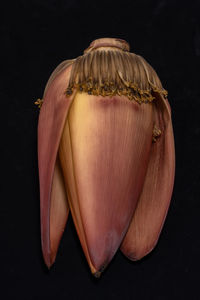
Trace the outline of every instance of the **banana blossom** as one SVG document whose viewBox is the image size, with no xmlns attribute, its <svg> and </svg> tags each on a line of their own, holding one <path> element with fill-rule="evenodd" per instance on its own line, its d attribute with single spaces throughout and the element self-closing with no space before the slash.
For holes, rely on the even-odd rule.
<svg viewBox="0 0 200 300">
<path fill-rule="evenodd" d="M 150 252 L 157 243 L 169 206 L 173 188 L 175 167 L 175 159 L 174 142 L 170 106 L 167 99 L 167 91 L 163 89 L 162 85 L 154 69 L 140 56 L 129 52 L 129 44 L 124 40 L 112 38 L 102 38 L 92 42 L 82 55 L 75 59 L 63 61 L 54 71 L 48 81 L 44 93 L 43 100 L 38 99 L 37 104 L 41 106 L 38 127 L 38 155 L 40 190 L 41 216 L 41 231 L 42 249 L 45 262 L 49 268 L 54 263 L 60 242 L 67 220 L 70 211 L 85 255 L 92 273 L 98 277 L 109 263 L 119 248 L 130 260 L 139 260 Z"/>
</svg>

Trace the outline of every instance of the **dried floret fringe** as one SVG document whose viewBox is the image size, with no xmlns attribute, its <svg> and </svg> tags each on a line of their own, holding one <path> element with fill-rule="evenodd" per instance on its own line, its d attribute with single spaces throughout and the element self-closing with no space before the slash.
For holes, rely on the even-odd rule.
<svg viewBox="0 0 200 300">
<path fill-rule="evenodd" d="M 78 57 L 73 63 L 68 87 L 65 92 L 66 96 L 70 96 L 75 88 L 80 92 L 85 92 L 92 95 L 110 96 L 119 95 L 127 96 L 129 100 L 134 100 L 141 104 L 142 103 L 148 103 L 153 101 L 155 97 L 154 97 L 153 92 L 158 93 L 167 98 L 167 91 L 163 87 L 155 71 L 141 56 L 120 50 L 95 50 Z"/>
</svg>

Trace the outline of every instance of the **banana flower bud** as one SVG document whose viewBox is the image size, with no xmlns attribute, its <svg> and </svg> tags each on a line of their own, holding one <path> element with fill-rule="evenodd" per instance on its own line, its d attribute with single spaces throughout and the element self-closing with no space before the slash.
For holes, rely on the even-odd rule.
<svg viewBox="0 0 200 300">
<path fill-rule="evenodd" d="M 52 74 L 47 83 L 44 93 L 43 100 L 38 99 L 36 104 L 41 105 L 38 127 L 38 155 L 40 190 L 41 216 L 41 229 L 42 249 L 45 262 L 49 268 L 54 263 L 59 245 L 67 220 L 70 211 L 85 255 L 92 273 L 98 277 L 111 260 L 119 248 L 130 260 L 137 260 L 142 258 L 154 248 L 159 236 L 168 210 L 174 183 L 175 158 L 173 133 L 170 106 L 167 100 L 167 91 L 163 89 L 162 85 L 155 71 L 141 56 L 129 52 L 129 44 L 124 40 L 112 38 L 102 38 L 92 42 L 82 55 L 75 59 L 65 61 L 58 66 Z"/>
</svg>

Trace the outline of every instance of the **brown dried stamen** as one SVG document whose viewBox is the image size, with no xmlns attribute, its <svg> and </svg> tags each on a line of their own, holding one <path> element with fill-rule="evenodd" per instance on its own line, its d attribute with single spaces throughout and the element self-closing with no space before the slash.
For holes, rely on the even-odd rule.
<svg viewBox="0 0 200 300">
<path fill-rule="evenodd" d="M 154 124 L 153 133 L 152 142 L 153 140 L 154 144 L 161 135 L 162 131 L 155 125 Z"/>
<path fill-rule="evenodd" d="M 66 96 L 70 96 L 75 88 L 80 92 L 85 92 L 91 95 L 100 95 L 104 97 L 107 96 L 122 95 L 126 96 L 130 101 L 134 100 L 140 104 L 143 103 L 151 103 L 155 98 L 153 94 L 154 92 L 166 97 L 167 95 L 167 91 L 163 89 L 162 85 L 156 73 L 150 65 L 141 57 L 133 53 L 113 48 L 113 50 L 99 50 L 97 49 L 78 57 L 73 63 L 68 87 L 65 92 Z"/>
<path fill-rule="evenodd" d="M 35 105 L 38 105 L 39 110 L 40 109 L 43 103 L 43 99 L 38 98 L 37 101 L 34 102 Z"/>
</svg>

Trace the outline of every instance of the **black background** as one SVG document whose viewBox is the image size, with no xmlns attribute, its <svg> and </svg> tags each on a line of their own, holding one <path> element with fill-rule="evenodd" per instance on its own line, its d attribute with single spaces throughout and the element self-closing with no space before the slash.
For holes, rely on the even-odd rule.
<svg viewBox="0 0 200 300">
<path fill-rule="evenodd" d="M 199 174 L 200 132 L 199 112 L 200 92 L 200 1 L 181 1 L 151 0 L 123 1 L 119 3 L 108 1 L 66 1 L 28 1 L 17 0 L 1 5 L 1 72 L 0 97 L 1 101 L 1 164 L 2 180 L 0 206 L 0 294 L 2 299 L 134 299 L 162 300 L 169 299 L 200 299 L 199 287 L 200 277 L 200 240 L 199 236 L 200 222 L 200 178 Z M 116 37 L 126 39 L 131 44 L 131 51 L 141 55 L 155 68 L 164 86 L 168 91 L 172 111 L 176 148 L 176 177 L 171 206 L 158 244 L 152 253 L 139 262 L 130 262 L 119 251 L 99 280 L 91 276 L 70 217 L 58 253 L 56 263 L 49 273 L 43 262 L 40 243 L 39 192 L 37 161 L 37 130 L 38 110 L 34 103 L 37 98 L 42 96 L 45 85 L 52 71 L 61 61 L 79 56 L 92 40 L 101 37 Z"/>
</svg>

